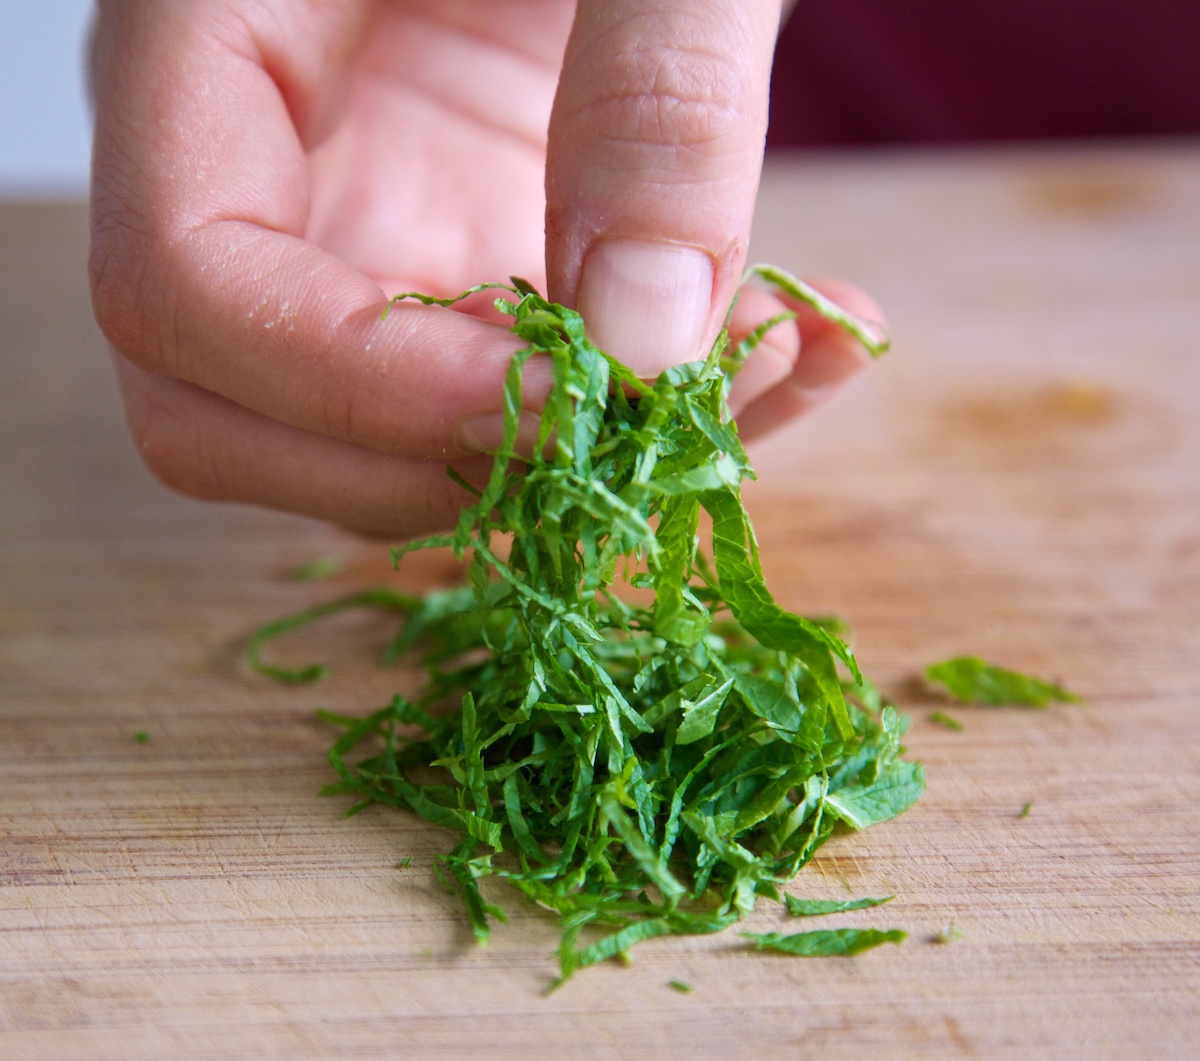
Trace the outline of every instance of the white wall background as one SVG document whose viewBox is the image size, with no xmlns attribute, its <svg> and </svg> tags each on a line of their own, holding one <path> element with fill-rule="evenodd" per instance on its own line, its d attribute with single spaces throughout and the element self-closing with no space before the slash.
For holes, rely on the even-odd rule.
<svg viewBox="0 0 1200 1061">
<path fill-rule="evenodd" d="M 86 191 L 90 146 L 90 125 L 83 74 L 84 48 L 92 7 L 90 0 L 0 0 L 0 197 L 84 195 Z"/>
</svg>

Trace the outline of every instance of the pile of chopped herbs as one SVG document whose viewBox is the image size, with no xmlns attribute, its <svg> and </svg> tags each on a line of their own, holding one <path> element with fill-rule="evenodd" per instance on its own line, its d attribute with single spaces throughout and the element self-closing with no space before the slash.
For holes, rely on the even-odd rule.
<svg viewBox="0 0 1200 1061">
<path fill-rule="evenodd" d="M 404 809 L 455 832 L 459 840 L 437 863 L 443 885 L 460 896 L 478 940 L 504 915 L 479 884 L 495 877 L 562 919 L 561 979 L 657 935 L 715 933 L 748 916 L 760 896 L 774 900 L 840 824 L 858 831 L 909 808 L 924 791 L 923 767 L 900 758 L 906 723 L 866 680 L 834 623 L 792 615 L 777 604 L 765 585 L 755 537 L 738 489 L 753 474 L 726 403 L 732 374 L 768 331 L 791 314 L 769 320 L 738 345 L 723 331 L 706 360 L 672 368 L 648 384 L 587 340 L 579 314 L 545 299 L 518 279 L 503 288 L 495 303 L 523 343 L 506 376 L 504 439 L 483 489 L 458 481 L 473 497 L 452 534 L 430 537 L 393 550 L 394 563 L 412 550 L 445 547 L 469 564 L 467 585 L 418 598 L 378 587 L 266 626 L 251 645 L 255 665 L 279 678 L 304 681 L 320 675 L 319 666 L 289 672 L 260 661 L 264 641 L 312 619 L 353 605 L 395 609 L 404 620 L 388 658 L 419 652 L 427 680 L 414 700 L 401 696 L 364 719 L 324 715 L 342 729 L 329 757 L 341 779 L 324 791 L 356 798 L 351 813 L 375 802 Z M 797 954 L 849 953 L 902 938 L 902 932 L 845 930 L 750 937 L 758 945 Z M 549 359 L 554 375 L 533 453 L 516 451 L 523 367 L 534 356 Z M 754 272 L 848 328 L 876 353 L 881 346 L 863 326 L 788 274 L 762 266 Z M 404 295 L 445 306 L 457 300 Z M 701 536 L 702 512 L 712 531 Z"/>
</svg>

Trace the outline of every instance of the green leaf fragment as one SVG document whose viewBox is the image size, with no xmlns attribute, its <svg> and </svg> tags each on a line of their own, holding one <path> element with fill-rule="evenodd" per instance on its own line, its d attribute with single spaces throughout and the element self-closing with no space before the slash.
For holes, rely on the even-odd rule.
<svg viewBox="0 0 1200 1061">
<path fill-rule="evenodd" d="M 924 766 L 902 761 L 892 764 L 870 784 L 853 784 L 826 795 L 826 806 L 848 825 L 855 829 L 862 829 L 894 817 L 913 805 L 925 790 Z"/>
<path fill-rule="evenodd" d="M 869 908 L 890 902 L 895 896 L 879 898 L 865 898 L 845 901 L 801 899 L 787 894 L 784 898 L 788 916 L 818 916 Z"/>
<path fill-rule="evenodd" d="M 1061 686 L 1038 678 L 988 663 L 976 657 L 963 656 L 928 666 L 924 672 L 926 679 L 943 687 L 952 697 L 963 702 L 995 706 L 1017 705 L 1043 708 L 1053 701 L 1064 702 L 1082 702 L 1082 698 Z"/>
<path fill-rule="evenodd" d="M 884 328 L 877 322 L 864 322 L 850 314 L 809 285 L 780 269 L 766 264 L 757 264 L 747 269 L 747 275 L 761 278 L 776 286 L 786 293 L 804 302 L 830 320 L 840 325 L 862 343 L 872 357 L 879 357 L 890 347 L 890 338 Z"/>
<path fill-rule="evenodd" d="M 956 731 L 961 731 L 965 728 L 962 722 L 943 712 L 939 711 L 934 711 L 927 716 L 929 721 L 951 730 Z"/>
<path fill-rule="evenodd" d="M 924 790 L 923 770 L 898 758 L 905 724 L 864 679 L 835 619 L 805 619 L 782 608 L 767 589 L 739 484 L 752 473 L 727 404 L 730 376 L 767 332 L 764 326 L 732 350 L 724 332 L 705 360 L 674 367 L 650 385 L 588 342 L 580 316 L 514 279 L 495 301 L 522 345 L 505 376 L 503 433 L 486 486 L 467 490 L 457 529 L 395 548 L 394 563 L 416 549 L 447 548 L 467 565 L 464 585 L 416 597 L 379 587 L 322 604 L 261 628 L 248 646 L 253 667 L 282 681 L 312 681 L 325 673 L 321 664 L 285 668 L 264 660 L 266 644 L 316 620 L 359 606 L 395 613 L 400 626 L 383 660 L 415 659 L 424 668 L 424 685 L 364 718 L 321 713 L 339 732 L 329 756 L 338 780 L 323 791 L 351 798 L 350 814 L 374 802 L 410 811 L 457 834 L 460 841 L 434 864 L 442 884 L 461 899 L 474 934 L 483 943 L 502 911 L 489 900 L 492 877 L 561 918 L 560 980 L 654 937 L 720 932 L 751 913 L 759 896 L 774 898 L 831 835 L 837 820 L 861 829 L 905 810 Z M 552 377 L 533 454 L 516 454 L 525 365 L 536 356 Z M 852 953 L 897 935 L 844 930 L 793 937 L 797 953 Z M 875 332 L 778 270 L 759 274 L 880 348 Z M 702 511 L 712 517 L 711 537 L 700 535 Z M 402 295 L 443 307 L 458 300 Z"/>
<path fill-rule="evenodd" d="M 299 565 L 291 571 L 290 578 L 294 581 L 320 581 L 334 577 L 342 571 L 346 563 L 342 556 L 334 554 L 324 556 L 318 557 Z"/>
<path fill-rule="evenodd" d="M 682 994 L 691 994 L 694 990 L 693 986 L 685 982 L 678 980 L 671 980 L 668 985 L 674 990 Z"/>
<path fill-rule="evenodd" d="M 375 587 L 332 600 L 264 625 L 252 635 L 247 646 L 247 657 L 250 664 L 258 673 L 286 683 L 303 684 L 318 680 L 329 672 L 324 665 L 317 663 L 298 668 L 285 668 L 265 662 L 262 657 L 263 648 L 268 642 L 312 623 L 343 611 L 367 607 L 409 614 L 419 609 L 421 603 L 417 598 L 397 592 L 387 587 Z"/>
<path fill-rule="evenodd" d="M 724 704 L 733 683 L 732 677 L 697 701 L 685 702 L 682 711 L 682 720 L 676 733 L 675 744 L 682 745 L 692 743 L 710 735 L 715 727 L 718 713 Z"/>
<path fill-rule="evenodd" d="M 743 937 L 751 940 L 759 950 L 770 950 L 799 957 L 852 956 L 886 943 L 900 944 L 907 936 L 906 932 L 897 929 L 889 930 L 843 928 L 832 930 L 819 930 L 795 934 L 767 933 L 763 934 L 739 933 Z"/>
</svg>

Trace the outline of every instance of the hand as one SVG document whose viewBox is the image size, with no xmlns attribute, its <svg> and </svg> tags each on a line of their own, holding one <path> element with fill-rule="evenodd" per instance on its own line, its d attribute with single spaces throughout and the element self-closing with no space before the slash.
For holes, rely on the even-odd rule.
<svg viewBox="0 0 1200 1061">
<path fill-rule="evenodd" d="M 90 268 L 96 317 L 113 345 L 131 429 L 145 461 L 167 483 L 194 496 L 257 502 L 375 532 L 408 535 L 450 524 L 465 497 L 443 472 L 448 460 L 468 479 L 482 475 L 498 437 L 502 379 L 515 343 L 483 298 L 459 311 L 402 304 L 381 322 L 386 296 L 406 289 L 449 295 L 484 280 L 522 274 L 560 301 L 580 306 L 598 343 L 647 374 L 704 352 L 741 275 L 761 159 L 769 69 L 779 5 L 641 0 L 581 0 L 577 10 L 564 0 L 342 0 L 191 0 L 186 4 L 102 1 L 91 54 L 96 116 Z M 745 426 L 760 434 L 810 401 L 796 387 L 841 376 L 864 360 L 853 343 L 806 318 L 774 330 L 734 389 Z M 736 323 L 745 330 L 772 311 L 770 296 L 756 292 L 743 299 Z M 525 400 L 535 408 L 549 383 L 543 366 L 529 366 Z M 826 355 L 813 359 L 808 336 L 824 336 Z"/>
</svg>

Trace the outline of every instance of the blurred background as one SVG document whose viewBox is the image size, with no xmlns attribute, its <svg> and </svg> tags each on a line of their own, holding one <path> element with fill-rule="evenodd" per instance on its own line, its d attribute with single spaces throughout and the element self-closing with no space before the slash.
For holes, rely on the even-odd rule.
<svg viewBox="0 0 1200 1061">
<path fill-rule="evenodd" d="M 825 147 L 888 143 L 952 143 L 1049 138 L 1160 136 L 1200 133 L 1200 0 L 805 0 L 801 0 L 780 39 L 772 90 L 770 146 L 774 148 Z M 80 196 L 86 191 L 89 129 L 82 65 L 90 0 L 0 0 L 0 196 Z"/>
<path fill-rule="evenodd" d="M 91 131 L 82 71 L 86 32 L 92 6 L 91 0 L 0 0 L 0 196 L 66 197 L 86 194 Z"/>
<path fill-rule="evenodd" d="M 801 0 L 780 38 L 772 88 L 771 137 L 774 146 L 827 146 L 872 143 L 953 143 L 1024 139 L 1159 136 L 1200 132 L 1200 0 L 852 0 Z"/>
</svg>

